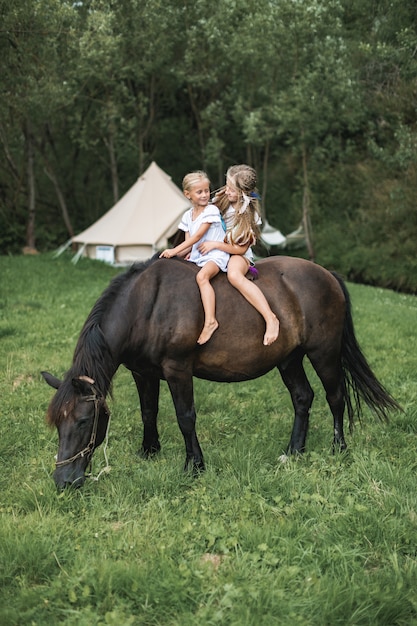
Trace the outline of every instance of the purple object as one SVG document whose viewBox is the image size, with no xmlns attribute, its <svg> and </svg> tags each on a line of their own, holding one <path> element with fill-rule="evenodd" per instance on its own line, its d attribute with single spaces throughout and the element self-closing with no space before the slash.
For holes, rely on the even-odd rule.
<svg viewBox="0 0 417 626">
<path fill-rule="evenodd" d="M 257 278 L 258 278 L 259 273 L 256 267 L 254 266 L 250 266 L 248 272 L 249 270 L 250 277 L 253 281 L 254 280 Z"/>
</svg>

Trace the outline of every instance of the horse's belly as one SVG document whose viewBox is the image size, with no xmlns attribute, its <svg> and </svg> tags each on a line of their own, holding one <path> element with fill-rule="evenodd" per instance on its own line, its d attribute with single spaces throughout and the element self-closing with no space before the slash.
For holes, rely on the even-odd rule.
<svg viewBox="0 0 417 626">
<path fill-rule="evenodd" d="M 246 358 L 239 358 L 237 354 L 232 355 L 226 350 L 220 350 L 202 355 L 194 362 L 193 375 L 199 378 L 220 382 L 238 382 L 257 378 L 265 374 L 276 366 L 277 362 L 276 358 L 267 357 L 261 350 L 256 356 L 252 355 L 250 359 Z"/>
</svg>

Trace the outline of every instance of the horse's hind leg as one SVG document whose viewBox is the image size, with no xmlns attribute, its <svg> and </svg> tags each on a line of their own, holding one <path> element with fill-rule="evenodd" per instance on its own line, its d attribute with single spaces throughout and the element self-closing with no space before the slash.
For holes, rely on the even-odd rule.
<svg viewBox="0 0 417 626">
<path fill-rule="evenodd" d="M 305 446 L 309 425 L 309 419 L 310 411 L 314 396 L 314 393 L 308 380 L 305 373 L 302 361 L 304 355 L 301 353 L 293 353 L 288 360 L 278 366 L 283 381 L 290 393 L 295 413 L 292 433 L 287 450 L 287 454 L 302 453 L 305 451 Z"/>
<path fill-rule="evenodd" d="M 314 368 L 322 383 L 326 393 L 326 399 L 332 413 L 334 425 L 333 446 L 333 451 L 344 451 L 347 447 L 344 435 L 344 422 L 345 400 L 343 381 L 343 373 L 341 365 L 339 352 L 335 351 L 331 351 L 326 353 L 322 352 L 316 356 L 313 354 L 307 354 Z"/>
<path fill-rule="evenodd" d="M 160 447 L 159 436 L 157 428 L 157 420 L 159 400 L 160 382 L 158 378 L 149 376 L 145 376 L 132 372 L 139 395 L 143 425 L 143 439 L 140 454 L 147 458 L 160 451 Z"/>
</svg>

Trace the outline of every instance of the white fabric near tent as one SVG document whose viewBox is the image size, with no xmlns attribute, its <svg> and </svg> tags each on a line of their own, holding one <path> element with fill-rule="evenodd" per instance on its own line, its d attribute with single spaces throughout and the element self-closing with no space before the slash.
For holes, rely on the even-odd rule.
<svg viewBox="0 0 417 626">
<path fill-rule="evenodd" d="M 262 242 L 264 243 L 268 250 L 273 247 L 283 250 L 285 249 L 290 250 L 294 250 L 305 247 L 306 244 L 303 226 L 301 225 L 294 231 L 285 236 L 281 232 L 281 231 L 273 227 L 264 219 L 264 226 L 262 230 L 261 237 Z"/>
<path fill-rule="evenodd" d="M 262 236 L 261 234 L 262 239 L 267 246 L 285 247 L 286 238 L 281 232 L 270 225 L 267 220 L 264 220 L 264 225 L 262 231 Z"/>
<path fill-rule="evenodd" d="M 81 255 L 108 261 L 113 258 L 115 264 L 125 264 L 149 258 L 158 250 L 168 246 L 168 240 L 176 231 L 182 215 L 191 204 L 171 179 L 156 163 L 152 163 L 146 171 L 117 203 L 91 226 L 72 239 L 72 243 L 78 244 Z"/>
</svg>

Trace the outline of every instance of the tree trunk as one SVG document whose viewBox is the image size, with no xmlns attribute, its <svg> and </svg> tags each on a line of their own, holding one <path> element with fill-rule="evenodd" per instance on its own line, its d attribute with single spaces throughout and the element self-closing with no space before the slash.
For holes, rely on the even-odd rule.
<svg viewBox="0 0 417 626">
<path fill-rule="evenodd" d="M 314 262 L 315 258 L 314 250 L 312 240 L 312 232 L 310 214 L 310 193 L 308 180 L 307 157 L 307 153 L 305 144 L 303 141 L 302 148 L 303 178 L 303 212 L 302 223 L 305 235 L 306 244 L 310 260 Z"/>
<path fill-rule="evenodd" d="M 64 195 L 61 189 L 55 174 L 54 173 L 51 166 L 48 163 L 45 167 L 45 171 L 47 175 L 52 182 L 54 186 L 57 197 L 61 210 L 64 222 L 67 229 L 68 233 L 71 238 L 74 236 L 74 232 L 68 211 Z"/>
<path fill-rule="evenodd" d="M 193 113 L 197 129 L 197 132 L 200 149 L 203 164 L 203 168 L 207 167 L 206 166 L 205 161 L 205 142 L 203 130 L 202 128 L 200 112 L 196 103 L 192 86 L 188 84 L 187 88 L 191 109 Z"/>
<path fill-rule="evenodd" d="M 266 205 L 267 183 L 267 179 L 269 160 L 269 153 L 270 143 L 268 139 L 265 144 L 264 153 L 263 164 L 262 168 L 263 172 L 263 182 L 261 196 L 261 217 L 263 222 L 267 221 L 266 212 Z"/>
<path fill-rule="evenodd" d="M 139 112 L 138 119 L 138 149 L 139 153 L 138 157 L 139 175 L 143 174 L 145 167 L 145 140 L 150 132 L 155 116 L 155 105 L 154 101 L 155 97 L 155 76 L 151 76 L 149 88 L 149 105 L 146 117 L 146 123 L 143 125 L 144 115 Z"/>
<path fill-rule="evenodd" d="M 64 194 L 61 188 L 56 175 L 49 159 L 48 159 L 46 146 L 49 144 L 52 150 L 55 162 L 57 158 L 55 153 L 53 137 L 50 131 L 50 127 L 46 123 L 45 128 L 44 142 L 35 141 L 32 137 L 32 146 L 35 146 L 44 163 L 44 171 L 53 184 L 57 198 L 68 234 L 71 238 L 74 236 L 74 232 L 68 211 Z"/>
<path fill-rule="evenodd" d="M 114 144 L 114 130 L 110 129 L 108 136 L 109 137 L 104 140 L 109 154 L 110 166 L 111 177 L 113 193 L 113 199 L 115 204 L 119 199 L 119 188 L 118 175 L 117 162 Z"/>
<path fill-rule="evenodd" d="M 18 169 L 15 163 L 7 142 L 6 134 L 2 125 L 0 125 L 0 140 L 3 146 L 4 152 L 8 166 L 9 164 L 9 169 L 13 176 L 16 182 L 20 182 L 20 177 Z"/>
<path fill-rule="evenodd" d="M 29 251 L 33 251 L 36 249 L 35 240 L 35 229 L 36 207 L 35 177 L 34 174 L 34 152 L 29 120 L 27 120 L 24 130 L 25 140 L 26 146 L 27 166 L 28 203 L 28 216 L 26 234 L 26 247 Z"/>
</svg>

